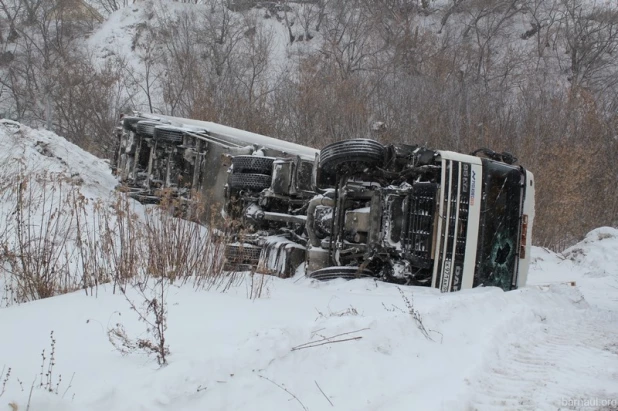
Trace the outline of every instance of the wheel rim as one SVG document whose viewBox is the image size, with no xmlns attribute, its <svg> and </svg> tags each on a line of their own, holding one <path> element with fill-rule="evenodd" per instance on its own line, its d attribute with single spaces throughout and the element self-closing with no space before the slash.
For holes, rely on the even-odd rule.
<svg viewBox="0 0 618 411">
<path fill-rule="evenodd" d="M 321 281 L 326 281 L 338 278 L 340 278 L 348 280 L 362 278 L 371 278 L 375 277 L 372 271 L 366 269 L 362 270 L 358 267 L 348 266 L 339 266 L 335 267 L 331 267 L 320 269 L 308 274 L 308 277 Z"/>
</svg>

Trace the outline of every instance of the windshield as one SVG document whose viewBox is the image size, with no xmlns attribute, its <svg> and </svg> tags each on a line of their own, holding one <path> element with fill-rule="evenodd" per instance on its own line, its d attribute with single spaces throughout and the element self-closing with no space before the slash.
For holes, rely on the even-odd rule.
<svg viewBox="0 0 618 411">
<path fill-rule="evenodd" d="M 474 282 L 475 287 L 480 285 L 500 287 L 506 291 L 513 288 L 514 275 L 518 266 L 518 259 L 520 224 L 524 185 L 522 185 L 523 174 L 518 167 L 512 166 L 483 158 L 483 189 L 479 233 L 479 244 Z"/>
</svg>

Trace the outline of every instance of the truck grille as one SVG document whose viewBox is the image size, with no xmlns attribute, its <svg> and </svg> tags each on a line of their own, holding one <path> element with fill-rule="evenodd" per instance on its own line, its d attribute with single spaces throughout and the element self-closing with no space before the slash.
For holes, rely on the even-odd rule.
<svg viewBox="0 0 618 411">
<path fill-rule="evenodd" d="M 458 235 L 456 240 L 455 255 L 455 260 L 463 264 L 464 259 L 465 255 L 466 245 L 466 238 L 468 222 L 469 204 L 469 199 L 462 197 L 460 201 L 459 208 L 459 220 Z"/>
<path fill-rule="evenodd" d="M 433 285 L 444 292 L 460 290 L 465 258 L 469 211 L 470 203 L 469 199 L 470 177 L 470 164 L 449 160 L 443 160 L 444 174 L 444 185 L 443 189 L 444 195 L 441 212 L 441 228 L 438 238 L 438 246 L 436 272 L 436 281 Z"/>
<path fill-rule="evenodd" d="M 240 270 L 249 269 L 258 265 L 262 249 L 261 247 L 256 246 L 249 244 L 226 244 L 225 251 L 226 263 L 224 269 L 227 270 Z"/>
<path fill-rule="evenodd" d="M 425 183 L 418 183 L 414 185 L 414 192 L 408 199 L 408 217 L 406 227 L 403 238 L 404 248 L 409 255 L 413 265 L 423 268 L 429 268 L 432 264 L 432 245 L 434 218 L 438 188 L 437 184 Z"/>
</svg>

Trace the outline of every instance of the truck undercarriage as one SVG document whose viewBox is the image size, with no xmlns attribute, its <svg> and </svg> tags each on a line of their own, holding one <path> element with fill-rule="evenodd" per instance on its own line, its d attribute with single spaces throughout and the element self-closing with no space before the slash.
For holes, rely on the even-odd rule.
<svg viewBox="0 0 618 411">
<path fill-rule="evenodd" d="M 163 189 L 186 201 L 203 201 L 206 206 L 199 220 L 210 225 L 227 224 L 226 257 L 229 268 L 255 270 L 283 277 L 293 276 L 303 266 L 306 275 L 315 279 L 373 277 L 402 284 L 430 286 L 445 292 L 484 285 L 497 286 L 509 290 L 525 284 L 529 261 L 530 237 L 534 212 L 534 191 L 532 173 L 513 163 L 517 160 L 507 153 L 497 153 L 484 149 L 477 155 L 468 155 L 405 144 L 384 145 L 370 139 L 353 139 L 336 142 L 319 150 L 207 122 L 137 113 L 123 118 L 119 136 L 117 175 L 132 197 L 144 202 L 157 202 Z"/>
</svg>

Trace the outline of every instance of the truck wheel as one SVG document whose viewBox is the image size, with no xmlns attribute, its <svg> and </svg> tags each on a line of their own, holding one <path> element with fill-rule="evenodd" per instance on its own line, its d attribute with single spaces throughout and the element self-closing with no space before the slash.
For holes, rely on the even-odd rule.
<svg viewBox="0 0 618 411">
<path fill-rule="evenodd" d="M 238 189 L 236 190 L 244 189 L 256 191 L 260 191 L 266 188 L 270 187 L 272 178 L 270 175 L 249 173 L 245 174 L 230 174 L 228 179 L 228 183 L 231 189 Z"/>
<path fill-rule="evenodd" d="M 373 140 L 365 139 L 354 139 L 336 142 L 323 148 L 320 153 L 319 166 L 322 171 L 333 173 L 339 171 L 343 166 L 348 166 L 354 169 L 361 167 L 376 166 L 383 165 L 386 157 L 386 148 L 381 144 Z"/>
<path fill-rule="evenodd" d="M 181 144 L 183 141 L 184 131 L 180 129 L 173 127 L 169 126 L 159 125 L 154 128 L 153 135 L 154 140 L 160 142 L 174 144 Z"/>
<path fill-rule="evenodd" d="M 136 123 L 136 131 L 137 133 L 146 137 L 153 137 L 154 133 L 155 127 L 162 124 L 162 123 L 157 121 L 151 120 L 142 120 Z"/>
<path fill-rule="evenodd" d="M 375 276 L 371 271 L 366 269 L 361 271 L 360 267 L 344 266 L 336 266 L 334 267 L 329 267 L 317 270 L 309 274 L 308 273 L 308 277 L 322 281 L 333 280 L 331 279 L 339 278 L 348 279 L 348 280 L 360 278 L 370 278 Z"/>
<path fill-rule="evenodd" d="M 127 130 L 134 132 L 137 132 L 136 127 L 137 123 L 144 120 L 144 118 L 131 116 L 124 116 L 122 120 L 123 127 Z"/>
<path fill-rule="evenodd" d="M 233 172 L 236 173 L 255 173 L 268 175 L 272 175 L 272 169 L 275 158 L 273 157 L 263 157 L 248 155 L 239 155 L 232 158 Z"/>
</svg>

